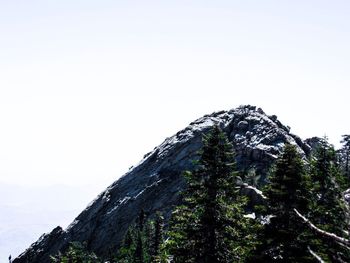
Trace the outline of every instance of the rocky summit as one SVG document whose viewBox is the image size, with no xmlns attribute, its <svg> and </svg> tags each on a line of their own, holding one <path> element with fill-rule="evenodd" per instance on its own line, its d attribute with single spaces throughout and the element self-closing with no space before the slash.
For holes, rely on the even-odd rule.
<svg viewBox="0 0 350 263">
<path fill-rule="evenodd" d="M 57 227 L 48 234 L 44 235 L 17 258 L 12 262 L 17 263 L 50 263 L 50 255 L 55 255 L 60 251 L 64 251 L 72 241 L 86 242 L 88 248 L 102 257 L 117 249 L 128 227 L 134 220 L 142 208 L 150 218 L 158 211 L 164 212 L 166 219 L 170 216 L 172 208 L 180 202 L 179 194 L 185 185 L 181 172 L 193 169 L 193 160 L 196 160 L 198 151 L 201 147 L 203 135 L 215 125 L 220 126 L 227 134 L 235 149 L 238 168 L 244 174 L 252 171 L 259 176 L 260 183 L 264 182 L 268 170 L 273 162 L 281 152 L 286 143 L 296 145 L 299 152 L 305 156 L 309 154 L 311 150 L 309 143 L 290 133 L 290 128 L 282 124 L 275 115 L 266 115 L 262 109 L 247 105 L 228 111 L 222 111 L 207 115 L 193 122 L 189 126 L 167 139 L 144 157 L 140 163 L 129 170 L 126 174 L 116 181 L 103 192 L 65 229 Z M 247 186 L 244 192 L 249 192 L 254 188 Z"/>
</svg>

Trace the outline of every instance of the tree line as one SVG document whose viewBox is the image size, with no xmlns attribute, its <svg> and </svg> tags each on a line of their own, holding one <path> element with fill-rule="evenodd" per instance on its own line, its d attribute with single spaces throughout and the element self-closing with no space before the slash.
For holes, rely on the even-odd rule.
<svg viewBox="0 0 350 263">
<path fill-rule="evenodd" d="M 247 197 L 241 195 L 237 181 L 240 175 L 236 167 L 234 150 L 226 135 L 219 127 L 215 126 L 203 139 L 203 145 L 193 171 L 183 172 L 188 186 L 181 194 L 182 204 L 174 208 L 170 220 L 166 225 L 162 214 L 158 213 L 153 219 L 148 220 L 145 211 L 140 211 L 139 216 L 127 231 L 120 248 L 106 260 L 111 263 L 161 263 L 165 262 L 184 263 L 268 262 L 350 262 L 349 219 L 349 208 L 343 197 L 343 193 L 349 186 L 350 135 L 343 135 L 342 148 L 338 152 L 328 142 L 326 138 L 320 140 L 314 153 L 306 160 L 294 145 L 286 144 L 283 153 L 278 157 L 269 174 L 267 183 L 262 189 L 264 204 L 254 207 L 253 213 L 247 214 Z M 54 263 L 74 263 L 107 262 L 99 259 L 80 244 L 73 243 L 66 253 L 51 258 Z"/>
</svg>

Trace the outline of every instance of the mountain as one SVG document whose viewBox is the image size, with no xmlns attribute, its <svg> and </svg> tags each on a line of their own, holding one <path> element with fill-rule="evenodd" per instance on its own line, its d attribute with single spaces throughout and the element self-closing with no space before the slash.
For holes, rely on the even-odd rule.
<svg viewBox="0 0 350 263">
<path fill-rule="evenodd" d="M 268 169 L 276 158 L 281 153 L 285 143 L 296 145 L 299 152 L 305 156 L 309 154 L 312 147 L 297 136 L 290 133 L 290 129 L 279 121 L 275 115 L 266 115 L 262 109 L 247 105 L 228 111 L 222 111 L 207 115 L 193 122 L 187 127 L 166 140 L 152 151 L 144 156 L 143 160 L 105 190 L 64 230 L 60 227 L 56 227 L 51 233 L 44 235 L 17 258 L 12 262 L 17 263 L 27 262 L 36 263 L 50 263 L 49 256 L 66 249 L 69 242 L 75 241 L 86 242 L 88 248 L 103 256 L 117 249 L 128 227 L 137 216 L 140 210 L 144 209 L 148 216 L 152 217 L 156 211 L 161 211 L 169 218 L 172 208 L 179 203 L 179 194 L 185 185 L 184 179 L 181 175 L 183 170 L 191 170 L 198 151 L 202 144 L 202 136 L 214 125 L 218 125 L 225 131 L 235 147 L 238 167 L 243 173 L 254 170 L 256 175 L 260 175 L 260 182 L 264 182 Z"/>
</svg>

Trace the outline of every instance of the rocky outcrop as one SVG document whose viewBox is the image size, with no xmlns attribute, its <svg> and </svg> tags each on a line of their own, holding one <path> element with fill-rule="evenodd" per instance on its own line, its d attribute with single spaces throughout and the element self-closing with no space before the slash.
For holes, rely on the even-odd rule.
<svg viewBox="0 0 350 263">
<path fill-rule="evenodd" d="M 347 204 L 350 205 L 350 189 L 346 189 L 348 190 L 344 191 L 343 196 L 344 199 Z"/>
<path fill-rule="evenodd" d="M 253 210 L 254 206 L 259 205 L 266 205 L 266 198 L 260 190 L 255 187 L 249 185 L 245 183 L 244 184 L 240 186 L 240 194 L 247 197 L 248 198 L 247 209 L 251 211 Z"/>
<path fill-rule="evenodd" d="M 45 235 L 17 258 L 13 263 L 49 263 L 49 256 L 65 250 L 70 241 L 86 242 L 88 248 L 103 257 L 118 247 L 129 224 L 133 222 L 140 210 L 144 209 L 150 217 L 157 211 L 162 211 L 168 219 L 172 209 L 180 200 L 179 194 L 185 185 L 184 181 L 181 175 L 182 171 L 193 169 L 192 161 L 197 158 L 197 153 L 202 144 L 202 136 L 214 125 L 218 125 L 225 131 L 235 147 L 238 167 L 242 172 L 254 169 L 255 173 L 261 175 L 261 180 L 263 181 L 270 166 L 281 152 L 285 143 L 297 145 L 298 150 L 304 155 L 309 153 L 311 148 L 298 137 L 289 133 L 290 128 L 280 123 L 275 115 L 268 116 L 259 108 L 252 106 L 242 106 L 234 110 L 217 112 L 203 117 L 193 122 L 187 127 L 165 141 L 145 156 L 143 160 L 105 190 L 81 213 L 67 229 L 56 228 L 50 234 Z M 244 192 L 260 200 L 258 190 L 245 187 Z"/>
<path fill-rule="evenodd" d="M 56 242 L 63 236 L 64 232 L 62 228 L 58 226 L 54 229 L 48 234 L 44 234 L 23 253 L 19 258 L 22 262 L 40 262 L 36 260 L 38 260 L 38 256 L 40 253 L 42 258 L 49 259 L 51 254 L 52 255 L 56 254 L 59 249 L 61 249 L 61 245 L 60 242 Z M 14 262 L 15 262 L 19 259 L 15 259 Z"/>
</svg>

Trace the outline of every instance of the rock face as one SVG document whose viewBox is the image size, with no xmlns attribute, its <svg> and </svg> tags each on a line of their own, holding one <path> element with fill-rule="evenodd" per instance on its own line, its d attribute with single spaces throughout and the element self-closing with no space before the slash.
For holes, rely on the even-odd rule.
<svg viewBox="0 0 350 263">
<path fill-rule="evenodd" d="M 137 216 L 140 210 L 144 209 L 150 217 L 157 211 L 162 211 L 168 219 L 172 209 L 179 201 L 179 194 L 186 184 L 181 175 L 182 171 L 194 168 L 191 162 L 197 158 L 197 152 L 202 146 L 202 135 L 208 131 L 213 125 L 218 125 L 225 131 L 235 147 L 238 167 L 243 172 L 254 169 L 255 173 L 261 175 L 260 180 L 264 180 L 269 167 L 281 152 L 285 143 L 295 144 L 302 155 L 309 154 L 311 147 L 296 136 L 289 133 L 289 128 L 281 124 L 275 115 L 271 116 L 266 115 L 262 110 L 252 106 L 242 106 L 234 110 L 217 112 L 203 117 L 193 122 L 187 127 L 165 141 L 151 152 L 145 155 L 142 161 L 104 191 L 81 213 L 67 229 L 63 230 L 58 227 L 48 234 L 42 236 L 39 240 L 12 262 L 17 263 L 46 263 L 50 262 L 49 256 L 65 250 L 70 242 L 75 241 L 86 242 L 88 248 L 94 251 L 100 256 L 105 256 L 111 251 L 115 251 L 119 245 L 129 225 Z M 251 188 L 245 191 L 252 192 Z"/>
</svg>

